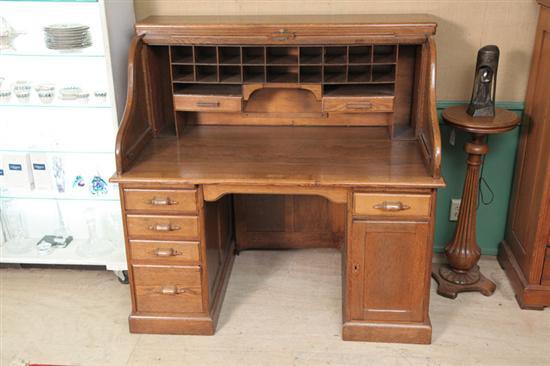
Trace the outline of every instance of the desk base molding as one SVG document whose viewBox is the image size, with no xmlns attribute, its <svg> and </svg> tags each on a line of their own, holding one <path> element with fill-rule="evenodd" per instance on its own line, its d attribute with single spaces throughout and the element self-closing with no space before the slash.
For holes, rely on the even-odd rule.
<svg viewBox="0 0 550 366">
<path fill-rule="evenodd" d="M 215 326 L 214 321 L 210 316 L 196 317 L 190 317 L 178 315 L 143 315 L 138 313 L 134 313 L 129 316 L 129 329 L 131 333 L 164 334 L 206 335 L 213 335 L 215 332 Z"/>
<path fill-rule="evenodd" d="M 364 341 L 373 342 L 396 343 L 425 344 L 430 344 L 432 336 L 432 327 L 429 317 L 425 323 L 387 323 L 352 321 L 344 322 L 342 334 L 345 341 Z"/>
</svg>

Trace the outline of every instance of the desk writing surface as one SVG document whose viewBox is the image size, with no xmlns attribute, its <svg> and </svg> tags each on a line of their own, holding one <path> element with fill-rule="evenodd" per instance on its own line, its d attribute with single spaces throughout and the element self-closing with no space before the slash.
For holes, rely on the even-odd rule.
<svg viewBox="0 0 550 366">
<path fill-rule="evenodd" d="M 121 182 L 148 182 L 160 179 L 183 184 L 263 184 L 317 186 L 380 186 L 387 185 L 407 187 L 440 187 L 444 185 L 443 180 L 431 178 L 422 159 L 417 141 L 390 141 L 385 129 L 353 127 L 299 127 L 196 126 L 189 126 L 179 140 L 174 136 L 154 138 L 142 152 L 131 169 L 113 180 Z"/>
</svg>

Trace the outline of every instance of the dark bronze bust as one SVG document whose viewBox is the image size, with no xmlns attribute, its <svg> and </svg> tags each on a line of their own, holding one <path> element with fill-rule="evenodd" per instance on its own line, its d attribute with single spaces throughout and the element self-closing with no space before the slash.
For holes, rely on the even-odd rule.
<svg viewBox="0 0 550 366">
<path fill-rule="evenodd" d="M 494 45 L 489 45 L 483 47 L 478 51 L 473 90 L 471 100 L 467 110 L 468 114 L 474 117 L 493 117 L 495 114 L 495 103 L 496 81 L 499 57 L 499 48 Z"/>
</svg>

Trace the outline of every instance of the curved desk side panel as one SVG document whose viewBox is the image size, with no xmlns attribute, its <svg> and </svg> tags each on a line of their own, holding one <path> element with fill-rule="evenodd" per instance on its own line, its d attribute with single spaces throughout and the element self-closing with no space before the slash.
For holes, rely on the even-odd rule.
<svg viewBox="0 0 550 366">
<path fill-rule="evenodd" d="M 436 94 L 435 90 L 436 78 L 436 47 L 434 37 L 429 37 L 423 47 L 423 59 L 425 64 L 421 70 L 425 70 L 425 76 L 423 81 L 421 102 L 422 104 L 418 109 L 418 114 L 420 117 L 417 121 L 417 134 L 421 151 L 427 166 L 433 178 L 440 178 L 441 174 L 441 140 L 439 126 L 439 122 L 436 109 Z"/>
<path fill-rule="evenodd" d="M 152 130 L 149 124 L 149 110 L 146 95 L 146 80 L 145 67 L 143 58 L 144 54 L 144 44 L 142 40 L 142 36 L 135 36 L 131 43 L 128 54 L 128 79 L 127 100 L 122 119 L 117 136 L 115 151 L 116 157 L 117 175 L 121 175 L 129 169 L 132 162 L 138 156 L 139 152 L 152 137 Z"/>
</svg>

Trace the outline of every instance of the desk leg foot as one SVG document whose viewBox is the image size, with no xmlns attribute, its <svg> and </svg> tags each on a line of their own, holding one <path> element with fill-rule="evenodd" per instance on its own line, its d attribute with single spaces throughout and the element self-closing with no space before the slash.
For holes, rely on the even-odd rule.
<svg viewBox="0 0 550 366">
<path fill-rule="evenodd" d="M 468 272 L 459 272 L 453 271 L 448 265 L 442 264 L 444 265 L 434 265 L 432 272 L 432 276 L 438 284 L 437 294 L 454 300 L 460 292 L 479 292 L 486 296 L 491 296 L 494 292 L 496 288 L 496 284 L 480 273 L 479 268 L 477 265 Z"/>
</svg>

